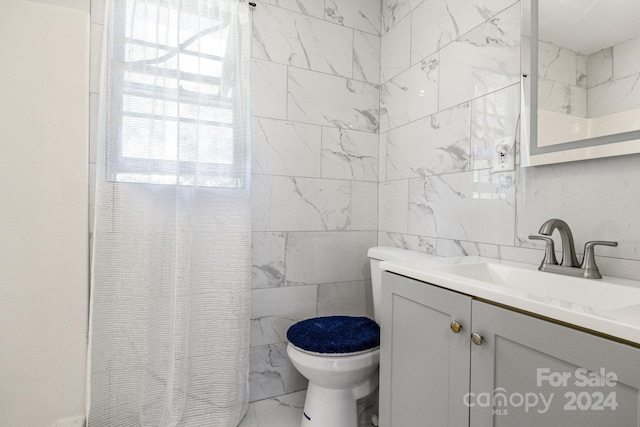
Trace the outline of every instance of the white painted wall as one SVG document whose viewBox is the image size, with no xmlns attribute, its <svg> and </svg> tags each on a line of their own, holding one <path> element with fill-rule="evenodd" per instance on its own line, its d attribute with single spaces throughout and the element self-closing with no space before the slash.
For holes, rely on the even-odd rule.
<svg viewBox="0 0 640 427">
<path fill-rule="evenodd" d="M 0 0 L 0 236 L 0 426 L 27 426 L 80 425 L 84 411 L 87 314 L 88 306 L 88 178 L 87 163 L 88 116 L 89 14 L 74 9 L 19 0 Z"/>
</svg>

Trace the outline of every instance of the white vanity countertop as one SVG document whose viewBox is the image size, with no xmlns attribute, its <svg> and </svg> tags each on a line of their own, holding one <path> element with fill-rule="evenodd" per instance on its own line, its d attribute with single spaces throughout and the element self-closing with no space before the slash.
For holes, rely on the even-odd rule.
<svg viewBox="0 0 640 427">
<path fill-rule="evenodd" d="M 399 261 L 389 261 L 381 263 L 381 268 L 388 271 L 455 291 L 554 319 L 635 343 L 640 345 L 640 300 L 637 304 L 634 298 L 627 303 L 619 301 L 608 308 L 599 308 L 569 301 L 571 297 L 565 299 L 545 295 L 544 287 L 536 288 L 535 284 L 528 289 L 521 286 L 516 289 L 479 279 L 464 277 L 447 271 L 447 265 L 488 263 L 521 269 L 528 274 L 542 274 L 541 279 L 547 279 L 546 275 L 561 276 L 551 273 L 537 272 L 537 266 L 474 256 L 460 257 L 437 257 L 433 256 Z M 603 287 L 603 300 L 607 299 L 607 282 L 615 286 L 617 292 L 628 290 L 631 295 L 640 294 L 640 282 L 606 276 L 601 283 Z M 578 301 L 587 287 L 598 289 L 598 279 L 568 278 L 571 293 Z M 550 276 L 549 280 L 562 280 Z"/>
</svg>

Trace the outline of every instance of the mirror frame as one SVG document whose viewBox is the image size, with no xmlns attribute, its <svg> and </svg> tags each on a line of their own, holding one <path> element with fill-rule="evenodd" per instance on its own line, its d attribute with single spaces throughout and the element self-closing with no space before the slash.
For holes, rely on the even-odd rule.
<svg viewBox="0 0 640 427">
<path fill-rule="evenodd" d="M 521 5 L 522 10 L 521 65 L 521 127 L 520 131 L 521 143 L 520 149 L 521 155 L 521 167 L 533 166 L 624 155 L 640 153 L 640 130 L 625 132 L 546 146 L 538 146 L 538 40 L 539 0 L 522 0 Z M 528 18 L 531 32 L 528 42 L 524 33 L 525 22 Z M 525 43 L 530 43 L 530 53 L 527 59 L 524 54 Z M 526 16 L 526 5 L 530 5 L 530 16 Z"/>
</svg>

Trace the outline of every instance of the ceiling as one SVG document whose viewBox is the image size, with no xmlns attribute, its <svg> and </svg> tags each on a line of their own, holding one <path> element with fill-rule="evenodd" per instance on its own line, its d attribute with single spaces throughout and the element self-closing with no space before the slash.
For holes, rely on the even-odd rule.
<svg viewBox="0 0 640 427">
<path fill-rule="evenodd" d="M 555 44 L 585 54 L 589 54 L 640 35 L 640 0 L 539 0 L 539 18 L 540 40 L 551 41 Z"/>
</svg>

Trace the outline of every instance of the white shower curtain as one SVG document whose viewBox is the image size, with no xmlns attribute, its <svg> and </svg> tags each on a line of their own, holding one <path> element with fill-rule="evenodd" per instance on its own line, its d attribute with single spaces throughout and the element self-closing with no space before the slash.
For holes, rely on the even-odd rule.
<svg viewBox="0 0 640 427">
<path fill-rule="evenodd" d="M 97 173 L 91 299 L 87 410 L 89 427 L 236 426 L 247 409 L 250 296 L 250 153 L 248 133 L 248 69 L 250 34 L 249 4 L 238 0 L 108 0 L 106 10 Z"/>
</svg>

